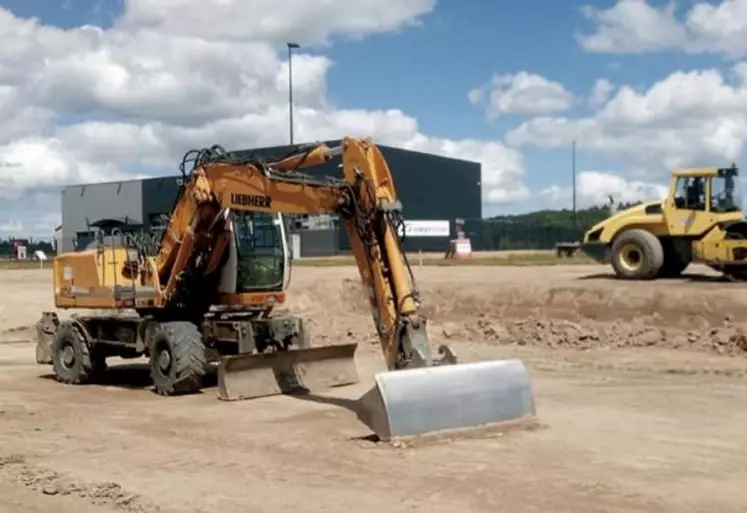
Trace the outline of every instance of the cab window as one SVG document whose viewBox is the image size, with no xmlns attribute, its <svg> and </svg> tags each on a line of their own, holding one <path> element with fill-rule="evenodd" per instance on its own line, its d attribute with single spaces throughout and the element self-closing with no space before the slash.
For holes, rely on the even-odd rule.
<svg viewBox="0 0 747 513">
<path fill-rule="evenodd" d="M 705 184 L 704 178 L 700 177 L 682 177 L 678 179 L 675 198 L 675 205 L 676 209 L 703 211 L 706 209 Z"/>
<path fill-rule="evenodd" d="M 260 290 L 278 289 L 282 287 L 284 280 L 284 269 L 285 258 L 280 228 L 275 222 L 275 218 L 273 214 L 249 211 L 238 211 L 235 215 L 234 226 L 238 256 L 239 260 L 238 265 L 237 292 L 244 293 Z"/>
<path fill-rule="evenodd" d="M 736 178 L 731 174 L 723 174 L 713 177 L 711 184 L 710 209 L 713 212 L 721 213 L 736 212 L 740 211 L 742 207 L 741 191 L 737 184 Z"/>
</svg>

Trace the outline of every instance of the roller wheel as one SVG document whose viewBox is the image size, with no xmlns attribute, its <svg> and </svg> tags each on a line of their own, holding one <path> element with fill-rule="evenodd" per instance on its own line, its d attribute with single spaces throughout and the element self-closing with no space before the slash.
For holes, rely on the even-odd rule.
<svg viewBox="0 0 747 513">
<path fill-rule="evenodd" d="M 151 376 L 157 393 L 161 395 L 175 395 L 197 393 L 202 387 L 202 383 L 207 367 L 205 348 L 200 331 L 194 324 L 187 322 L 166 322 L 155 326 L 151 334 L 150 347 L 150 362 Z"/>
<path fill-rule="evenodd" d="M 646 280 L 655 278 L 664 264 L 664 251 L 660 240 L 650 232 L 642 229 L 630 229 L 617 236 L 612 245 L 612 256 L 611 260 L 612 266 L 617 276 L 622 279 L 635 280 Z"/>
<path fill-rule="evenodd" d="M 72 384 L 84 384 L 90 382 L 97 375 L 101 368 L 97 361 L 92 358 L 90 347 L 73 323 L 63 322 L 56 331 L 52 344 L 52 362 L 56 380 L 63 383 Z"/>
</svg>

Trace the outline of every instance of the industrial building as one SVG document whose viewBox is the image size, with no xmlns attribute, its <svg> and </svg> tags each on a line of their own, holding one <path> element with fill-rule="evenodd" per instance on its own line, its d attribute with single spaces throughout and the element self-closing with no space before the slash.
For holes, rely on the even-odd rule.
<svg viewBox="0 0 747 513">
<path fill-rule="evenodd" d="M 379 145 L 392 173 L 403 208 L 403 215 L 408 225 L 405 249 L 409 251 L 445 251 L 449 238 L 454 236 L 454 219 L 478 219 L 482 217 L 481 196 L 481 163 L 473 162 Z M 58 251 L 82 250 L 94 239 L 96 231 L 91 225 L 106 219 L 124 220 L 129 224 L 148 228 L 164 226 L 173 205 L 181 183 L 180 175 L 123 181 L 65 186 L 62 191 L 62 225 L 56 234 Z M 301 237 L 300 256 L 325 256 L 345 253 L 350 250 L 344 231 L 337 227 L 334 219 L 322 216 L 295 222 Z M 238 155 L 253 154 L 264 158 L 282 156 L 291 151 L 289 146 L 237 151 Z M 339 176 L 338 162 L 334 162 L 306 170 L 309 174 Z M 327 145 L 337 145 L 340 141 L 327 141 Z"/>
</svg>

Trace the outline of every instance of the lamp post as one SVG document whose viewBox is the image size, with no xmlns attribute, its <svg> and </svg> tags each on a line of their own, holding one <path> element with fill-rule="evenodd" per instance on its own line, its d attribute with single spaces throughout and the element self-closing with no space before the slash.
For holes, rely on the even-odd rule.
<svg viewBox="0 0 747 513">
<path fill-rule="evenodd" d="M 291 147 L 294 143 L 293 124 L 293 97 L 292 74 L 292 50 L 300 48 L 299 44 L 291 42 L 287 42 L 288 54 L 289 85 L 289 123 L 290 143 Z"/>
<path fill-rule="evenodd" d="M 572 224 L 574 232 L 575 233 L 577 223 L 576 214 L 577 210 L 576 199 L 576 143 L 575 139 L 572 143 Z"/>
</svg>

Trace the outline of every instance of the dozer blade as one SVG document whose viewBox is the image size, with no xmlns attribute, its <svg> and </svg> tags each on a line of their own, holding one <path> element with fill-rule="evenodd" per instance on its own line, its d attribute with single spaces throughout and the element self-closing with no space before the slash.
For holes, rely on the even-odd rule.
<svg viewBox="0 0 747 513">
<path fill-rule="evenodd" d="M 217 374 L 219 399 L 231 401 L 256 398 L 266 396 L 309 391 L 358 383 L 358 376 L 354 359 L 357 343 L 297 349 L 272 353 L 224 356 L 219 361 Z"/>
<path fill-rule="evenodd" d="M 440 431 L 448 431 L 487 426 L 502 422 L 519 420 L 536 414 L 531 382 L 524 364 L 519 360 L 501 360 L 473 363 L 463 363 L 377 373 L 375 377 L 375 386 L 361 398 L 363 420 L 383 441 L 394 437 L 409 437 Z"/>
</svg>

